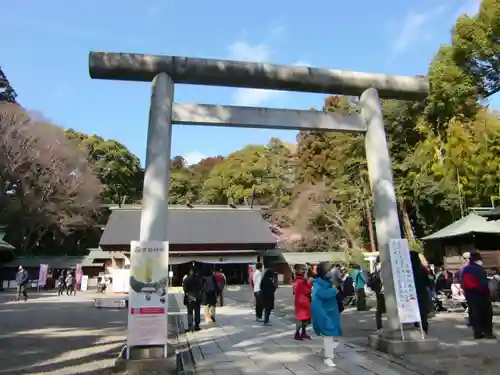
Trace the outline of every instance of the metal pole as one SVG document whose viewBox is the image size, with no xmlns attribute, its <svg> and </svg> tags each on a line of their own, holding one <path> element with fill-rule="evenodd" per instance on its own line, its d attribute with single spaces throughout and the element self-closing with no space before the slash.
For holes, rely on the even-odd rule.
<svg viewBox="0 0 500 375">
<path fill-rule="evenodd" d="M 159 73 L 153 80 L 153 84 L 148 129 L 146 160 L 146 166 L 144 180 L 140 233 L 140 241 L 167 241 L 166 231 L 168 219 L 168 209 L 170 169 L 172 126 L 171 120 L 174 91 L 174 81 L 165 73 Z"/>
<path fill-rule="evenodd" d="M 363 92 L 360 98 L 360 103 L 362 110 L 362 115 L 367 123 L 367 130 L 365 138 L 365 147 L 368 167 L 369 177 L 373 200 L 377 245 L 382 267 L 381 271 L 383 280 L 387 314 L 387 331 L 399 333 L 400 328 L 394 284 L 392 273 L 389 246 L 390 239 L 401 239 L 401 233 L 392 172 L 392 165 L 389 153 L 380 101 L 377 90 L 370 88 Z"/>
</svg>

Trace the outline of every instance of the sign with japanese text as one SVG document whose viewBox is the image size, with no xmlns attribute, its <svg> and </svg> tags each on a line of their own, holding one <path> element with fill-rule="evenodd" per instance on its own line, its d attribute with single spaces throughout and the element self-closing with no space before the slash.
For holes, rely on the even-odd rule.
<svg viewBox="0 0 500 375">
<path fill-rule="evenodd" d="M 389 243 L 389 247 L 392 271 L 397 303 L 398 314 L 401 324 L 406 323 L 415 323 L 420 322 L 420 313 L 418 303 L 416 290 L 410 256 L 410 251 L 407 239 L 391 239 Z"/>
<path fill-rule="evenodd" d="M 168 280 L 169 276 L 168 261 L 168 242 L 146 241 L 132 241 L 131 243 L 129 304 L 127 344 L 129 348 L 133 346 L 153 346 L 166 345 L 167 337 Z"/>
</svg>

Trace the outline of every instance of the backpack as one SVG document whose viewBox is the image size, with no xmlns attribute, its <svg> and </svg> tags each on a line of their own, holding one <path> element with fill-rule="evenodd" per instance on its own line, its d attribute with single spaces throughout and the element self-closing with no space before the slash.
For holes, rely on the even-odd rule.
<svg viewBox="0 0 500 375">
<path fill-rule="evenodd" d="M 211 293 L 215 293 L 216 291 L 216 281 L 214 276 L 209 276 L 211 277 L 205 277 L 204 284 L 204 291 L 209 294 Z"/>
<path fill-rule="evenodd" d="M 367 280 L 367 285 L 372 291 L 377 292 L 375 293 L 380 292 L 380 291 L 382 287 L 382 281 L 379 272 L 375 271 L 376 272 L 369 273 Z"/>
<path fill-rule="evenodd" d="M 491 300 L 494 302 L 496 302 L 500 300 L 500 281 L 494 278 L 492 278 L 488 280 L 488 287 L 490 291 Z"/>
</svg>

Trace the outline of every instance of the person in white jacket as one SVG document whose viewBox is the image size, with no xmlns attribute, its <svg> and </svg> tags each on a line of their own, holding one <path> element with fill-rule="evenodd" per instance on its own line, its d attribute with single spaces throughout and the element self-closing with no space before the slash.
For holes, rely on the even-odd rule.
<svg viewBox="0 0 500 375">
<path fill-rule="evenodd" d="M 253 290 L 255 299 L 256 313 L 256 320 L 261 322 L 262 318 L 263 310 L 262 302 L 261 283 L 263 274 L 262 273 L 262 263 L 257 263 L 255 267 L 255 271 L 254 271 L 252 280 L 253 284 Z"/>
</svg>

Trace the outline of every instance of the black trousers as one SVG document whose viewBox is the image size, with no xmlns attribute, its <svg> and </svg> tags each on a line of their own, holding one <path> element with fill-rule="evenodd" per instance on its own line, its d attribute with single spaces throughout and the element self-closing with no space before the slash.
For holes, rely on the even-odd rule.
<svg viewBox="0 0 500 375">
<path fill-rule="evenodd" d="M 187 306 L 187 311 L 188 329 L 191 330 L 195 328 L 199 327 L 201 319 L 200 312 L 201 306 L 200 302 L 188 302 Z"/>
<path fill-rule="evenodd" d="M 376 315 L 375 317 L 377 330 L 381 330 L 383 328 L 382 325 L 382 315 L 386 313 L 385 299 L 384 294 L 378 293 L 376 295 Z"/>
<path fill-rule="evenodd" d="M 254 292 L 255 301 L 256 317 L 258 319 L 262 319 L 263 312 L 262 293 L 263 292 Z"/>
<path fill-rule="evenodd" d="M 270 317 L 272 309 L 266 308 L 262 310 L 264 310 L 264 323 L 269 323 L 270 319 Z"/>
<path fill-rule="evenodd" d="M 472 326 L 474 337 L 478 338 L 484 336 L 491 336 L 493 333 L 493 325 L 492 323 L 493 313 L 491 301 L 487 297 L 479 296 L 468 297 L 467 302 L 469 311 L 470 321 L 470 325 Z"/>
<path fill-rule="evenodd" d="M 27 289 L 25 284 L 22 284 L 17 286 L 17 298 L 18 300 L 21 298 L 21 294 L 26 300 L 28 298 Z"/>
<path fill-rule="evenodd" d="M 356 290 L 356 306 L 358 311 L 365 311 L 367 306 L 366 305 L 366 296 L 364 288 L 359 288 L 357 289 Z"/>
</svg>

